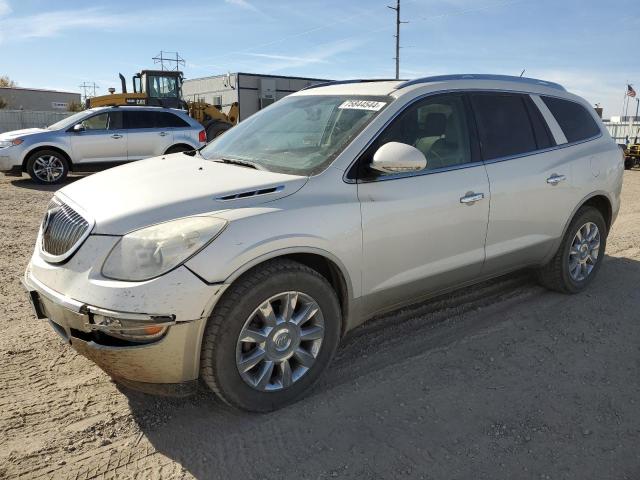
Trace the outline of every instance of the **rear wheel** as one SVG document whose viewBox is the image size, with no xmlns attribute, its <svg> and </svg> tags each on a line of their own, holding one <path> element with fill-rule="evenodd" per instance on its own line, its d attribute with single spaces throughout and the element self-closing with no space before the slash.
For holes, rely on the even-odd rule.
<svg viewBox="0 0 640 480">
<path fill-rule="evenodd" d="M 577 213 L 566 232 L 558 251 L 550 262 L 538 271 L 540 282 L 547 288 L 564 293 L 577 293 L 583 290 L 594 278 L 601 265 L 605 250 L 607 235 L 606 225 L 602 214 L 595 207 L 582 207 Z"/>
<path fill-rule="evenodd" d="M 27 161 L 27 172 L 34 181 L 41 184 L 55 184 L 64 180 L 68 173 L 68 162 L 62 154 L 54 150 L 41 150 L 32 154 Z"/>
<path fill-rule="evenodd" d="M 192 151 L 195 149 L 186 145 L 175 145 L 171 147 L 164 153 L 166 154 L 170 154 L 183 152 Z"/>
<path fill-rule="evenodd" d="M 232 126 L 231 124 L 219 121 L 214 121 L 206 126 L 206 131 L 207 139 L 208 143 L 223 133 L 231 128 Z"/>
<path fill-rule="evenodd" d="M 334 355 L 339 340 L 341 320 L 340 306 L 335 292 L 323 276 L 302 264 L 288 260 L 273 260 L 247 273 L 229 288 L 209 319 L 204 336 L 201 357 L 201 375 L 206 384 L 228 404 L 249 411 L 270 411 L 286 405 L 298 399 L 315 383 Z"/>
<path fill-rule="evenodd" d="M 632 169 L 635 163 L 634 159 L 627 157 L 624 162 L 624 166 L 626 170 Z"/>
</svg>

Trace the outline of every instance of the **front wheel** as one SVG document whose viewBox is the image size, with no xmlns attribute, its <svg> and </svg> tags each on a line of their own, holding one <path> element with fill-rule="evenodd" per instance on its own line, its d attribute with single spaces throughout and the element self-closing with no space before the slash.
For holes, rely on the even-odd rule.
<svg viewBox="0 0 640 480">
<path fill-rule="evenodd" d="M 280 408 L 298 399 L 311 388 L 332 359 L 339 341 L 341 325 L 341 311 L 335 291 L 323 276 L 302 264 L 288 260 L 272 260 L 243 275 L 229 288 L 209 319 L 204 335 L 201 356 L 201 375 L 206 384 L 226 403 L 245 410 L 263 412 Z"/>
<path fill-rule="evenodd" d="M 36 183 L 45 184 L 55 184 L 64 180 L 68 173 L 68 163 L 65 157 L 60 153 L 54 150 L 42 150 L 32 154 L 27 161 L 27 172 Z"/>
<path fill-rule="evenodd" d="M 581 291 L 593 280 L 601 265 L 605 250 L 607 236 L 608 232 L 603 216 L 595 207 L 583 207 L 578 211 L 566 232 L 558 250 L 550 262 L 538 270 L 538 274 L 541 284 L 550 289 L 564 293 L 577 293 Z"/>
</svg>

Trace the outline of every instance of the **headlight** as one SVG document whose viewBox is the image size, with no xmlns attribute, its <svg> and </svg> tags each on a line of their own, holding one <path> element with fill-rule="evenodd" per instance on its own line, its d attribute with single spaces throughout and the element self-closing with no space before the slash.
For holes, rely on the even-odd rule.
<svg viewBox="0 0 640 480">
<path fill-rule="evenodd" d="M 4 148 L 9 147 L 15 145 L 19 145 L 23 143 L 22 139 L 16 138 L 18 139 L 0 141 L 0 148 Z"/>
<path fill-rule="evenodd" d="M 180 219 L 137 230 L 122 237 L 109 254 L 102 268 L 102 274 L 106 277 L 118 280 L 133 281 L 147 280 L 161 275 L 182 264 L 213 240 L 223 230 L 227 223 L 224 219 L 200 216 Z"/>
</svg>

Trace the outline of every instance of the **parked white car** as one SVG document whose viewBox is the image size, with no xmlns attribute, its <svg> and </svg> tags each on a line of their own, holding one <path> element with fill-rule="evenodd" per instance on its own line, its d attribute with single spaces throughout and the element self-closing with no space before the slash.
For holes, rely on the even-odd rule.
<svg viewBox="0 0 640 480">
<path fill-rule="evenodd" d="M 70 171 L 79 172 L 96 171 L 124 163 L 169 153 L 194 150 L 206 144 L 206 134 L 202 126 L 182 110 L 154 107 L 130 107 L 105 107 L 89 109 L 70 116 L 46 128 L 19 130 L 0 134 L 0 171 L 6 175 L 21 176 L 24 171 L 35 181 L 43 184 L 61 183 Z"/>
<path fill-rule="evenodd" d="M 193 156 L 169 155 L 113 169 L 71 184 L 56 193 L 47 211 L 24 279 L 39 318 L 46 318 L 65 341 L 99 365 L 118 382 L 152 393 L 181 394 L 192 392 L 200 378 L 227 403 L 246 410 L 267 411 L 295 401 L 314 384 L 329 363 L 343 335 L 373 315 L 518 269 L 535 267 L 543 285 L 566 294 L 580 292 L 593 280 L 602 264 L 608 232 L 618 213 L 623 171 L 623 156 L 588 103 L 556 84 L 532 79 L 485 75 L 456 75 L 407 81 L 337 82 L 297 92 L 250 117 Z"/>
</svg>

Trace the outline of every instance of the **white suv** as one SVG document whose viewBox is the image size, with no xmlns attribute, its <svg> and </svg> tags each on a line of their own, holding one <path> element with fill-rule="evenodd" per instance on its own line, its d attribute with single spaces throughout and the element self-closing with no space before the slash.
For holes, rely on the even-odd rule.
<svg viewBox="0 0 640 480">
<path fill-rule="evenodd" d="M 38 317 L 46 318 L 67 343 L 105 369 L 116 381 L 148 392 L 178 394 L 191 393 L 199 377 L 227 403 L 249 410 L 266 411 L 287 404 L 307 391 L 330 361 L 343 334 L 374 315 L 523 267 L 537 268 L 542 284 L 561 292 L 577 293 L 593 280 L 603 260 L 607 235 L 619 209 L 624 159 L 589 104 L 558 85 L 534 79 L 481 75 L 456 75 L 407 81 L 364 81 L 336 82 L 299 91 L 250 117 L 191 157 L 181 154 L 168 155 L 113 169 L 74 183 L 57 192 L 45 216 L 25 278 Z"/>
</svg>

